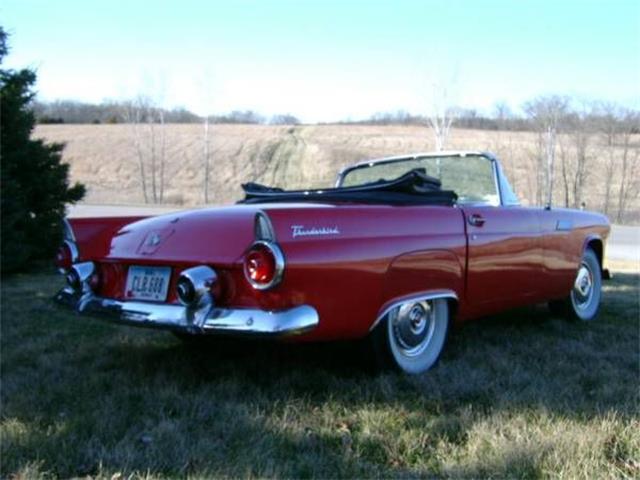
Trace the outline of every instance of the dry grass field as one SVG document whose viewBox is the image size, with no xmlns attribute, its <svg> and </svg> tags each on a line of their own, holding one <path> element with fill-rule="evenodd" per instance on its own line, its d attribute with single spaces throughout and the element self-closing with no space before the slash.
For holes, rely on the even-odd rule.
<svg viewBox="0 0 640 480">
<path fill-rule="evenodd" d="M 525 308 L 464 326 L 453 332 L 441 363 L 429 373 L 415 377 L 371 371 L 366 349 L 360 344 L 293 345 L 250 342 L 214 342 L 190 349 L 167 333 L 118 326 L 70 314 L 54 307 L 50 299 L 63 280 L 49 273 L 22 274 L 3 280 L 0 333 L 1 361 L 0 478 L 279 478 L 640 478 L 639 317 L 640 275 L 634 266 L 605 284 L 601 316 L 592 323 L 573 323 L 551 316 L 545 307 Z"/>
<path fill-rule="evenodd" d="M 336 173 L 343 167 L 359 160 L 433 150 L 433 139 L 429 128 L 416 126 L 368 126 L 346 125 L 293 126 L 233 125 L 213 125 L 210 138 L 211 152 L 210 203 L 228 203 L 242 198 L 240 183 L 252 181 L 291 188 L 327 187 L 335 181 Z M 138 204 L 144 202 L 141 186 L 137 153 L 134 143 L 134 131 L 131 125 L 39 125 L 35 136 L 68 144 L 63 157 L 71 166 L 71 178 L 85 183 L 89 189 L 85 203 L 104 204 Z M 165 126 L 165 203 L 189 206 L 203 204 L 203 129 L 201 125 L 183 124 Z M 534 204 L 536 170 L 535 161 L 536 135 L 529 132 L 462 130 L 453 129 L 448 148 L 491 151 L 499 156 L 524 204 Z M 602 208 L 606 182 L 612 182 L 614 195 L 619 190 L 619 173 L 608 179 L 603 175 L 605 153 L 601 138 L 593 137 L 588 150 L 590 165 L 585 192 L 587 208 L 597 210 Z M 150 135 L 142 126 L 140 139 L 149 179 L 150 165 Z M 640 204 L 637 199 L 632 203 L 628 220 L 637 223 L 640 219 Z M 555 203 L 561 205 L 563 197 L 561 182 L 557 171 Z M 156 127 L 156 157 L 160 157 L 160 130 Z M 640 139 L 634 139 L 634 145 L 640 144 Z M 570 139 L 560 138 L 565 144 Z"/>
</svg>

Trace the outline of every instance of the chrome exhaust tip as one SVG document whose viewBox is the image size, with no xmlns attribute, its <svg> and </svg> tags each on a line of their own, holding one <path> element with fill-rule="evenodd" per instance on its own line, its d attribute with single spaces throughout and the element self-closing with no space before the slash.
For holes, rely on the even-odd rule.
<svg viewBox="0 0 640 480">
<path fill-rule="evenodd" d="M 212 268 L 203 265 L 201 266 L 193 267 L 183 271 L 179 276 L 176 287 L 176 294 L 180 303 L 188 307 L 196 308 L 213 303 L 213 298 L 211 294 L 211 289 L 217 280 L 217 274 Z"/>
<path fill-rule="evenodd" d="M 76 292 L 82 292 L 85 286 L 88 286 L 89 280 L 95 271 L 95 266 L 93 262 L 84 262 L 82 263 L 74 264 L 66 275 L 66 280 L 69 287 Z"/>
</svg>

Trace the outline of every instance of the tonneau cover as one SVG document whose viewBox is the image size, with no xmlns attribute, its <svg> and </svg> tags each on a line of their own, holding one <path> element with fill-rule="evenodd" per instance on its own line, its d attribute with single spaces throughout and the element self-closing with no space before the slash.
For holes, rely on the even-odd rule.
<svg viewBox="0 0 640 480">
<path fill-rule="evenodd" d="M 301 190 L 286 190 L 275 187 L 270 187 L 254 183 L 247 183 L 242 185 L 245 195 L 244 200 L 237 202 L 246 204 L 280 202 L 333 202 L 379 204 L 392 205 L 440 205 L 451 206 L 456 203 L 457 195 L 453 191 L 441 189 L 441 182 L 436 178 L 427 175 L 423 169 L 414 169 L 393 180 L 384 180 L 355 186 L 323 189 Z"/>
</svg>

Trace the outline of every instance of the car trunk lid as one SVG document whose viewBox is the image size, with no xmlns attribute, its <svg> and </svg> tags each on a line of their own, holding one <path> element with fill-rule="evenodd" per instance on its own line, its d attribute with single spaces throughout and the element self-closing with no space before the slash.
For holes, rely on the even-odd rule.
<svg viewBox="0 0 640 480">
<path fill-rule="evenodd" d="M 112 238 L 109 251 L 105 259 L 129 263 L 133 262 L 200 263 L 227 265 L 235 263 L 254 240 L 254 219 L 257 211 L 256 207 L 236 206 L 221 208 L 210 208 L 185 212 L 180 212 L 149 218 L 129 224 L 120 229 Z"/>
</svg>

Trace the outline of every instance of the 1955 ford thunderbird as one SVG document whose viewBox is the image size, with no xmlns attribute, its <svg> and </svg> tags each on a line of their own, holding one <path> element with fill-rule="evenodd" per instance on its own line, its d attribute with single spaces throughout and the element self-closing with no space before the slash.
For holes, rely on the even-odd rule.
<svg viewBox="0 0 640 480">
<path fill-rule="evenodd" d="M 521 207 L 495 156 L 479 152 L 440 152 L 387 158 L 364 162 L 346 168 L 339 174 L 335 188 L 320 190 L 286 190 L 245 183 L 245 197 L 238 205 L 181 212 L 146 218 L 123 217 L 71 219 L 65 222 L 66 233 L 56 261 L 68 284 L 55 296 L 56 301 L 82 314 L 99 315 L 120 323 L 169 330 L 184 338 L 200 335 L 268 336 L 300 341 L 370 338 L 380 360 L 407 373 L 420 373 L 435 365 L 444 347 L 450 325 L 522 305 L 548 302 L 553 312 L 584 321 L 595 319 L 600 305 L 602 279 L 608 277 L 602 260 L 610 225 L 604 216 L 584 211 Z"/>
</svg>

